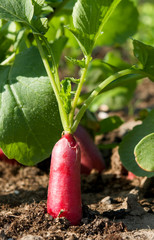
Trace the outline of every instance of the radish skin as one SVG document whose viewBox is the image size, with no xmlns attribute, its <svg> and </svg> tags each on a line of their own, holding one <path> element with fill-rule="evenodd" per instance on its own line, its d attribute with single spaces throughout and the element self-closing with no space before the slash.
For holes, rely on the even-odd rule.
<svg viewBox="0 0 154 240">
<path fill-rule="evenodd" d="M 80 149 L 78 144 L 74 138 L 71 134 L 65 134 L 55 145 L 53 149 L 52 154 L 50 170 L 49 184 L 48 189 L 47 208 L 47 212 L 54 218 L 60 217 L 64 217 L 69 220 L 71 225 L 76 225 L 80 224 L 80 222 L 82 215 L 81 193 L 80 176 Z"/>
<path fill-rule="evenodd" d="M 91 170 L 94 169 L 98 170 L 100 172 L 104 170 L 105 168 L 105 163 L 103 158 L 100 152 L 94 143 L 92 139 L 86 130 L 80 125 L 79 125 L 74 135 L 80 147 L 81 153 L 81 173 L 84 174 L 90 174 Z"/>
</svg>

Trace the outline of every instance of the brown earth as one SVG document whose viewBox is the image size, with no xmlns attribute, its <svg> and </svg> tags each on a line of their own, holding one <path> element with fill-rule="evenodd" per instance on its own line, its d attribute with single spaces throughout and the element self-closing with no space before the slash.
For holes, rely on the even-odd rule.
<svg viewBox="0 0 154 240">
<path fill-rule="evenodd" d="M 111 240 L 134 240 L 154 240 L 154 183 L 153 178 L 149 179 L 140 177 L 130 180 L 127 179 L 126 173 L 122 172 L 122 168 L 119 159 L 117 148 L 111 151 L 104 150 L 103 154 L 107 162 L 111 158 L 111 163 L 106 171 L 101 174 L 93 170 L 89 176 L 81 176 L 81 183 L 83 207 L 83 215 L 80 226 L 70 226 L 66 219 L 53 219 L 47 213 L 46 208 L 47 190 L 49 170 L 49 162 L 48 160 L 34 167 L 13 166 L 0 161 L 0 240 L 40 240 L 44 239 L 53 240 L 61 240 L 65 239 L 70 240 L 85 239 L 90 240 L 94 239 L 98 240 L 102 239 Z M 136 104 L 136 108 L 141 109 L 149 106 L 154 107 L 154 91 L 153 84 L 146 79 L 137 89 L 135 97 L 141 101 Z M 113 142 L 123 134 L 136 123 L 132 118 L 128 120 L 122 127 L 105 137 L 103 141 L 107 141 Z M 144 89 L 147 89 L 146 94 Z"/>
</svg>

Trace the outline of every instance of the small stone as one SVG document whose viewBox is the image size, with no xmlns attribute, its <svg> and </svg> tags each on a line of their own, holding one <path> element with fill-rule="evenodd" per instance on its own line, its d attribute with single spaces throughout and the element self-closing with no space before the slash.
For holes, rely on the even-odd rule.
<svg viewBox="0 0 154 240">
<path fill-rule="evenodd" d="M 18 195 L 20 193 L 17 189 L 16 191 L 15 189 L 14 194 Z"/>
<path fill-rule="evenodd" d="M 109 115 L 107 113 L 103 112 L 99 112 L 98 115 L 99 120 L 100 119 L 104 119 L 108 118 Z"/>
<path fill-rule="evenodd" d="M 103 204 L 110 205 L 111 203 L 111 197 L 109 196 L 106 197 L 101 200 L 102 205 Z"/>
<path fill-rule="evenodd" d="M 34 235 L 36 236 L 32 235 L 27 235 L 23 237 L 19 240 L 42 240 L 44 239 L 40 236 L 38 236 Z"/>
</svg>

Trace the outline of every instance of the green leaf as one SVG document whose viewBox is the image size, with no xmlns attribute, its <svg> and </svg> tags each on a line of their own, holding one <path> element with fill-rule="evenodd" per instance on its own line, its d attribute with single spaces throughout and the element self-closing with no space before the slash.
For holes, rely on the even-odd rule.
<svg viewBox="0 0 154 240">
<path fill-rule="evenodd" d="M 134 149 L 136 146 L 141 140 L 141 139 L 150 134 L 154 132 L 154 110 L 152 110 L 149 114 L 147 118 L 145 119 L 141 125 L 137 126 L 124 137 L 119 149 L 120 158 L 125 168 L 129 171 L 133 172 L 135 175 L 140 176 L 145 176 L 150 177 L 154 176 L 154 173 L 149 173 L 146 171 L 145 171 L 139 167 L 135 160 Z"/>
<path fill-rule="evenodd" d="M 45 1 L 53 7 L 56 7 L 64 1 L 62 0 L 47 0 Z"/>
<path fill-rule="evenodd" d="M 72 13 L 73 19 L 74 29 L 69 30 L 73 33 L 73 34 L 77 40 L 85 56 L 91 54 L 92 49 L 96 39 L 97 39 L 98 35 L 101 34 L 102 29 L 106 22 L 121 0 L 94 0 L 96 1 L 90 0 L 78 0 L 75 5 L 73 9 L 73 15 Z"/>
<path fill-rule="evenodd" d="M 100 26 L 104 25 L 120 1 L 121 0 L 78 0 L 74 7 L 73 12 L 73 19 L 74 27 L 80 31 L 80 32 L 85 33 L 89 35 L 93 34 L 95 35 L 100 29 L 101 31 Z"/>
<path fill-rule="evenodd" d="M 153 81 L 154 81 L 154 47 L 153 47 L 149 45 L 147 45 L 139 41 L 135 40 L 133 40 L 134 50 L 134 54 L 136 58 L 140 61 L 143 66 L 143 71 L 147 73 L 149 78 Z"/>
<path fill-rule="evenodd" d="M 122 124 L 123 124 L 124 121 L 119 117 L 117 116 L 112 116 L 110 117 L 109 117 L 100 121 L 99 122 L 100 128 L 99 126 L 99 131 L 96 132 L 97 136 L 99 134 L 101 134 L 105 133 L 110 132 L 117 128 Z"/>
<path fill-rule="evenodd" d="M 135 35 L 135 39 L 139 40 L 147 44 L 153 45 L 154 43 L 154 19 L 153 15 L 154 11 L 154 1 L 152 0 L 147 0 L 149 1 L 144 1 L 140 2 L 139 6 L 140 20 L 137 34 Z"/>
<path fill-rule="evenodd" d="M 62 53 L 63 50 L 68 40 L 68 38 L 64 36 L 62 36 L 60 37 L 54 41 L 51 45 L 51 49 L 53 50 L 53 54 L 55 59 L 56 64 L 59 65 L 60 60 Z"/>
<path fill-rule="evenodd" d="M 15 43 L 14 44 L 14 51 L 18 51 L 16 50 L 20 49 L 19 52 L 22 51 L 28 47 L 26 47 L 25 38 L 25 29 L 22 29 L 18 32 Z"/>
<path fill-rule="evenodd" d="M 29 23 L 31 20 L 33 16 L 34 10 L 34 8 L 32 4 L 31 0 L 0 0 L 0 18 L 5 19 L 9 21 L 16 21 L 20 22 Z"/>
<path fill-rule="evenodd" d="M 77 41 L 85 57 L 86 56 L 90 54 L 91 54 L 94 43 L 94 39 L 93 35 L 89 35 L 81 32 L 77 29 L 73 29 L 69 28 L 67 29 L 73 34 Z"/>
<path fill-rule="evenodd" d="M 99 38 L 97 42 L 98 45 L 107 45 L 107 46 L 115 44 L 121 44 L 125 42 L 128 38 L 132 36 L 137 32 L 139 21 L 139 15 L 137 9 L 132 1 L 128 0 L 122 0 L 117 7 L 103 28 L 103 33 Z M 125 12 L 124 14 L 122 13 Z"/>
<path fill-rule="evenodd" d="M 72 63 L 82 68 L 86 67 L 85 66 L 85 60 L 79 60 L 71 57 L 65 56 L 66 59 Z"/>
<path fill-rule="evenodd" d="M 39 33 L 44 35 L 47 31 L 48 29 L 48 19 L 44 17 L 45 18 L 35 17 L 31 22 L 31 28 L 32 28 L 34 33 L 38 33 L 39 31 Z"/>
<path fill-rule="evenodd" d="M 32 0 L 32 2 L 34 6 L 34 12 L 35 16 L 37 16 L 41 14 L 43 5 L 44 5 L 45 1 L 46 0 Z"/>
<path fill-rule="evenodd" d="M 48 19 L 46 17 L 42 17 L 45 16 L 44 11 L 43 13 L 43 8 L 45 1 L 46 0 L 32 0 L 34 7 L 34 16 L 31 22 L 31 26 L 33 30 L 33 32 L 44 34 L 47 32 L 48 28 Z"/>
<path fill-rule="evenodd" d="M 136 157 L 136 161 L 140 167 L 146 171 L 153 172 L 154 172 L 154 133 L 153 133 L 146 136 L 137 144 L 135 148 L 134 153 Z"/>
<path fill-rule="evenodd" d="M 33 165 L 41 161 L 49 156 L 55 143 L 61 137 L 62 128 L 56 100 L 50 82 L 48 78 L 38 51 L 35 47 L 18 54 L 12 67 L 7 66 L 3 67 L 0 67 L 0 146 L 9 158 L 14 158 L 21 163 L 27 165 Z"/>
<path fill-rule="evenodd" d="M 63 102 L 64 107 L 67 114 L 69 114 L 71 110 L 71 81 L 67 79 L 65 79 L 61 81 L 61 85 L 60 96 Z"/>
</svg>

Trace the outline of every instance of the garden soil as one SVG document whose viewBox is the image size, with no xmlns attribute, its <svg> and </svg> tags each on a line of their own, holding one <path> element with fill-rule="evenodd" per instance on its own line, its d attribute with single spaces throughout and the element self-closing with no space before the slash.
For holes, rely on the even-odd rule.
<svg viewBox="0 0 154 240">
<path fill-rule="evenodd" d="M 63 218 L 53 219 L 47 214 L 46 203 L 50 161 L 49 159 L 33 167 L 28 167 L 17 165 L 11 165 L 4 162 L 0 162 L 0 240 L 67 240 L 75 240 L 79 239 L 84 240 L 102 239 L 111 240 L 154 240 L 154 183 L 153 178 L 149 179 L 145 177 L 136 177 L 132 180 L 128 179 L 127 172 L 122 166 L 119 159 L 117 147 L 112 150 L 103 150 L 102 153 L 107 164 L 107 168 L 104 172 L 100 173 L 93 170 L 89 176 L 81 175 L 81 184 L 83 208 L 83 217 L 79 226 L 70 226 L 68 221 Z M 154 107 L 154 92 L 152 83 L 146 79 L 137 89 L 134 100 L 136 106 L 135 111 L 148 107 Z M 124 117 L 128 120 L 123 126 L 109 134 L 96 139 L 98 143 L 102 144 L 119 141 L 126 132 L 139 122 L 130 117 L 126 116 L 126 111 L 114 113 Z M 135 98 L 141 100 L 137 104 Z"/>
</svg>

